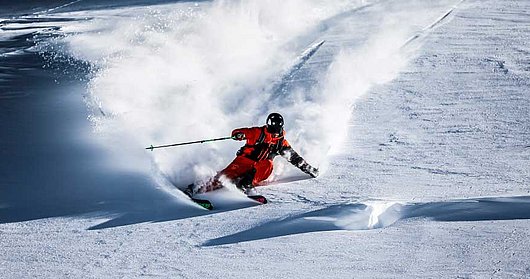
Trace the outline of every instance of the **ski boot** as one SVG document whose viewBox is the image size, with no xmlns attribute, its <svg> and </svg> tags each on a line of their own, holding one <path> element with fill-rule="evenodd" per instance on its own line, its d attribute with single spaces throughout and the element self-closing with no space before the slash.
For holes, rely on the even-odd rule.
<svg viewBox="0 0 530 279">
<path fill-rule="evenodd" d="M 193 198 L 193 195 L 196 193 L 194 189 L 195 187 L 195 185 L 193 184 L 191 184 L 187 186 L 183 191 L 185 194 L 191 198 Z"/>
<path fill-rule="evenodd" d="M 235 184 L 238 189 L 244 193 L 248 195 L 248 193 L 247 192 L 252 190 L 252 192 L 254 187 L 252 184 L 256 171 L 257 170 L 253 169 L 252 170 L 243 175 Z"/>
</svg>

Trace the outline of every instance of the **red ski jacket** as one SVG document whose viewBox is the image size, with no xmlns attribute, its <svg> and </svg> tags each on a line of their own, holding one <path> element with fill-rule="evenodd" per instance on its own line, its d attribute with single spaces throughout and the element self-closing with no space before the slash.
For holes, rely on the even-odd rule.
<svg viewBox="0 0 530 279">
<path fill-rule="evenodd" d="M 282 130 L 281 134 L 276 136 L 266 130 L 266 126 L 261 127 L 241 128 L 232 131 L 232 137 L 238 140 L 246 140 L 246 144 L 237 152 L 237 156 L 243 156 L 255 161 L 271 160 L 278 155 L 282 155 L 290 162 L 297 165 L 304 160 L 293 150 L 288 142 L 284 137 L 285 131 Z M 237 138 L 237 134 L 244 134 L 244 137 Z"/>
</svg>

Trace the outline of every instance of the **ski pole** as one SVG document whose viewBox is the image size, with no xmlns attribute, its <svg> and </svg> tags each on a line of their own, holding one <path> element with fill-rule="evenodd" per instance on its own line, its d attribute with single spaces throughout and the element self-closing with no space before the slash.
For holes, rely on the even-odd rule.
<svg viewBox="0 0 530 279">
<path fill-rule="evenodd" d="M 151 145 L 151 146 L 145 148 L 145 149 L 153 151 L 153 149 L 170 147 L 177 146 L 194 144 L 199 143 L 211 142 L 216 141 L 231 139 L 233 137 L 221 137 L 223 138 L 219 138 L 202 140 L 187 142 L 179 143 L 164 145 L 155 146 Z"/>
</svg>

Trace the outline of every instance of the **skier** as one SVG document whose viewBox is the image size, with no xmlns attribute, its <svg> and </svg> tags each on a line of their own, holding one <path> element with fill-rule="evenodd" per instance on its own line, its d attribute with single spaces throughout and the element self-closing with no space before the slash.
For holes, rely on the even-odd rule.
<svg viewBox="0 0 530 279">
<path fill-rule="evenodd" d="M 197 192 L 202 193 L 218 189 L 222 187 L 221 177 L 228 179 L 233 183 L 241 190 L 248 193 L 262 181 L 266 180 L 271 174 L 273 170 L 273 158 L 280 155 L 288 160 L 292 164 L 311 176 L 316 178 L 319 174 L 319 170 L 308 164 L 290 145 L 286 139 L 284 139 L 285 132 L 283 128 L 284 122 L 283 117 L 278 113 L 271 113 L 267 118 L 266 125 L 260 127 L 240 128 L 232 131 L 232 139 L 240 141 L 246 140 L 246 144 L 240 148 L 235 159 L 224 169 L 206 184 L 197 189 L 192 183 L 185 192 L 191 197 Z"/>
</svg>

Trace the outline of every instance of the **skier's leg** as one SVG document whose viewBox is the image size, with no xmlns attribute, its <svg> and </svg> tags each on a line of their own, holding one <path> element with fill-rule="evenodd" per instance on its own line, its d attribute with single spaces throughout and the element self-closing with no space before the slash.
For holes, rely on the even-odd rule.
<svg viewBox="0 0 530 279">
<path fill-rule="evenodd" d="M 224 169 L 220 172 L 203 186 L 199 188 L 198 192 L 201 193 L 212 191 L 223 187 L 223 186 L 220 180 L 221 176 L 223 176 L 232 181 L 236 181 L 246 173 L 253 168 L 254 161 L 244 157 L 238 156 Z"/>
<path fill-rule="evenodd" d="M 254 167 L 248 171 L 239 178 L 235 180 L 236 187 L 240 189 L 240 190 L 244 190 L 248 188 L 252 187 L 253 180 L 255 176 L 256 172 L 256 170 Z"/>
<path fill-rule="evenodd" d="M 233 181 L 242 177 L 248 172 L 252 170 L 255 163 L 253 160 L 247 158 L 242 156 L 239 156 L 235 158 L 233 162 L 218 174 L 217 177 L 223 176 Z"/>
<path fill-rule="evenodd" d="M 257 186 L 262 181 L 266 180 L 271 174 L 273 170 L 273 162 L 270 160 L 265 160 L 258 162 L 255 166 L 256 172 L 252 181 L 252 185 Z"/>
</svg>

